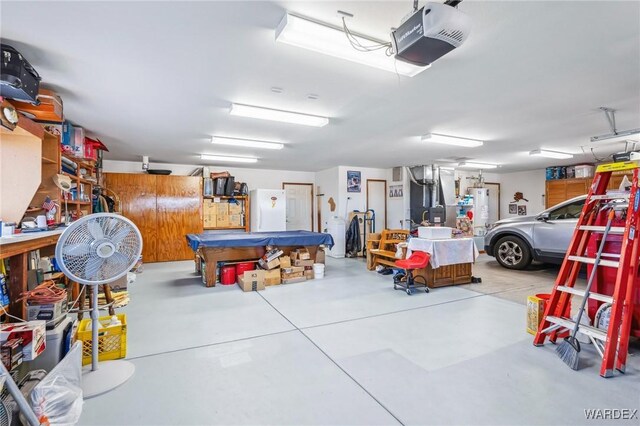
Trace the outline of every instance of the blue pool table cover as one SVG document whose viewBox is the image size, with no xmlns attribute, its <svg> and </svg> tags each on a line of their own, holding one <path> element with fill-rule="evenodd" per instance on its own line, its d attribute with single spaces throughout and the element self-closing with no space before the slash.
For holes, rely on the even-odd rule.
<svg viewBox="0 0 640 426">
<path fill-rule="evenodd" d="M 200 248 L 215 247 L 251 247 L 272 245 L 277 246 L 311 246 L 324 245 L 330 248 L 334 245 L 333 237 L 329 234 L 298 230 L 296 231 L 262 232 L 238 233 L 217 233 L 213 232 L 198 234 L 188 234 L 186 237 L 191 248 L 195 251 Z"/>
</svg>

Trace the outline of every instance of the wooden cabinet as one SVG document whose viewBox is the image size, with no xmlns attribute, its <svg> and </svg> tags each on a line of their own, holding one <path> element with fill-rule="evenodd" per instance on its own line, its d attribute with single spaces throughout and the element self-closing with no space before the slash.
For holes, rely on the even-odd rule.
<svg viewBox="0 0 640 426">
<path fill-rule="evenodd" d="M 156 216 L 156 180 L 157 176 L 153 175 L 142 174 L 104 173 L 105 187 L 113 191 L 118 196 L 121 205 L 122 215 L 133 221 L 139 229 L 143 238 L 143 261 L 148 262 L 155 262 L 157 249 Z"/>
<path fill-rule="evenodd" d="M 430 264 L 425 268 L 419 269 L 414 271 L 414 277 L 421 276 L 430 288 L 435 288 L 445 286 L 470 283 L 472 276 L 472 263 L 461 263 L 463 264 L 445 265 L 435 269 L 433 269 Z"/>
<path fill-rule="evenodd" d="M 574 197 L 587 194 L 593 178 L 575 178 L 573 179 L 566 179 L 550 180 L 546 181 L 545 201 L 546 209 L 562 202 Z"/>
<path fill-rule="evenodd" d="M 201 211 L 202 199 L 202 178 L 187 176 L 165 176 L 159 175 L 156 180 L 157 230 L 157 261 L 190 260 L 194 259 L 194 253 L 188 245 L 185 236 L 190 233 L 202 233 L 202 215 Z"/>
<path fill-rule="evenodd" d="M 42 143 L 44 136 L 44 131 L 41 125 L 30 120 L 20 115 L 18 123 L 14 130 L 10 130 L 0 125 L 0 193 L 2 197 L 0 204 L 0 218 L 5 222 L 19 222 L 27 211 L 32 199 L 41 185 Z M 41 211 L 28 212 L 29 215 L 42 214 Z M 33 206 L 39 208 L 42 206 Z"/>
<path fill-rule="evenodd" d="M 59 137 L 45 131 L 42 139 L 41 182 L 29 205 L 30 206 L 25 213 L 25 216 L 30 216 L 34 217 L 44 213 L 43 204 L 48 197 L 60 207 L 56 209 L 55 221 L 60 223 L 61 214 L 61 210 L 64 206 L 61 196 L 61 192 L 55 184 L 53 179 L 60 171 L 61 156 L 60 152 Z"/>
<path fill-rule="evenodd" d="M 546 209 L 574 197 L 587 194 L 594 178 L 588 178 L 560 179 L 546 181 L 545 201 Z M 625 172 L 614 172 L 611 176 L 607 189 L 618 189 L 625 175 Z M 631 181 L 632 175 L 627 173 L 627 178 Z"/>
<path fill-rule="evenodd" d="M 186 241 L 185 234 L 202 232 L 201 198 L 202 188 L 202 179 L 198 177 L 182 176 L 162 176 L 143 174 L 104 173 L 105 187 L 114 192 L 119 198 L 123 215 L 133 221 L 139 228 L 143 238 L 143 261 L 148 262 L 184 260 L 193 260 L 193 253 Z"/>
</svg>

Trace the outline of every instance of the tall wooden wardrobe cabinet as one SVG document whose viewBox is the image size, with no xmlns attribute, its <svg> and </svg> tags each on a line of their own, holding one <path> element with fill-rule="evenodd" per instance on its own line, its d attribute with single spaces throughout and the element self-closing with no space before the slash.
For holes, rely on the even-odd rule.
<svg viewBox="0 0 640 426">
<path fill-rule="evenodd" d="M 148 262 L 191 260 L 195 256 L 186 241 L 185 235 L 189 233 L 202 233 L 202 177 L 116 173 L 104 173 L 104 186 L 118 195 L 123 215 L 133 221 L 139 228 L 143 238 L 143 261 Z"/>
</svg>

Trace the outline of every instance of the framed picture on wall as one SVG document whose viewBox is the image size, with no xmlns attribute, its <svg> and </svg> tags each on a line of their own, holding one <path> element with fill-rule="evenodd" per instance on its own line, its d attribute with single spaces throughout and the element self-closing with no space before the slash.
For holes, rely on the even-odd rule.
<svg viewBox="0 0 640 426">
<path fill-rule="evenodd" d="M 518 208 L 517 204 L 513 203 L 510 203 L 509 206 L 509 214 L 518 214 Z"/>
<path fill-rule="evenodd" d="M 357 193 L 361 192 L 361 171 L 347 171 L 347 191 L 350 192 L 357 192 Z"/>
<path fill-rule="evenodd" d="M 402 198 L 403 196 L 403 186 L 401 185 L 390 185 L 389 188 L 389 198 Z"/>
<path fill-rule="evenodd" d="M 527 206 L 525 205 L 518 205 L 517 209 L 518 215 L 522 216 L 526 216 L 527 214 Z"/>
</svg>

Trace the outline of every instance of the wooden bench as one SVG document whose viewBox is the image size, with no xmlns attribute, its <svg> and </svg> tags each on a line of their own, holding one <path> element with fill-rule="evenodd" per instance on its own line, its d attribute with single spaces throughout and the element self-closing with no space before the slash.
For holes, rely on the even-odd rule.
<svg viewBox="0 0 640 426">
<path fill-rule="evenodd" d="M 409 231 L 400 229 L 384 229 L 382 232 L 378 247 L 379 248 L 369 250 L 373 258 L 373 264 L 374 268 L 379 265 L 389 266 L 394 267 L 396 259 L 396 245 L 399 243 L 406 242 L 409 236 Z"/>
</svg>

